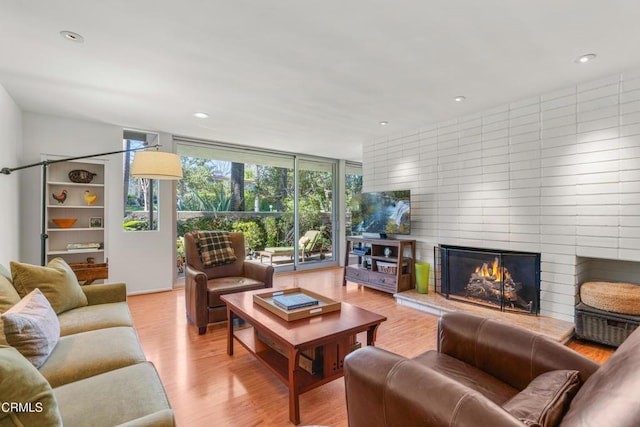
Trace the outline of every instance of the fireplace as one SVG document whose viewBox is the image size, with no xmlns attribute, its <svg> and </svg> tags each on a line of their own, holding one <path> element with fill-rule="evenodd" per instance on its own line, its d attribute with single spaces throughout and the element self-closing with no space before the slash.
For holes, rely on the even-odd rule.
<svg viewBox="0 0 640 427">
<path fill-rule="evenodd" d="M 445 245 L 439 245 L 440 271 L 439 278 L 440 284 L 436 286 L 447 298 L 480 305 L 499 310 L 537 315 L 539 311 L 540 277 L 540 254 L 521 252 L 493 250 Z"/>
</svg>

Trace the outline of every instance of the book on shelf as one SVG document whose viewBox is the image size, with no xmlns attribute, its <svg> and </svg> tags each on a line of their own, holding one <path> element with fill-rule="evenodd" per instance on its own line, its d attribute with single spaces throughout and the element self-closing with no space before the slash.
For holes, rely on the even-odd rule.
<svg viewBox="0 0 640 427">
<path fill-rule="evenodd" d="M 67 244 L 66 249 L 70 251 L 75 250 L 99 249 L 102 245 L 101 243 L 71 243 Z"/>
<path fill-rule="evenodd" d="M 316 305 L 320 304 L 318 300 L 309 296 L 305 294 L 299 293 L 301 294 L 285 295 L 278 295 L 273 297 L 273 301 L 277 306 L 286 310 L 293 310 L 299 308 L 307 307 Z"/>
</svg>

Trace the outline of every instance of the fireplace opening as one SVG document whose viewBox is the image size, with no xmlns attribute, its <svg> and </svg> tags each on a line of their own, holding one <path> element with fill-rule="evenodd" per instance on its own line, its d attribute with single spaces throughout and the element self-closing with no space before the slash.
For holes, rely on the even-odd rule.
<svg viewBox="0 0 640 427">
<path fill-rule="evenodd" d="M 439 245 L 441 271 L 439 288 L 446 298 L 480 305 L 499 310 L 537 315 L 539 311 L 540 273 L 540 255 L 535 253 L 490 250 L 486 249 Z"/>
</svg>

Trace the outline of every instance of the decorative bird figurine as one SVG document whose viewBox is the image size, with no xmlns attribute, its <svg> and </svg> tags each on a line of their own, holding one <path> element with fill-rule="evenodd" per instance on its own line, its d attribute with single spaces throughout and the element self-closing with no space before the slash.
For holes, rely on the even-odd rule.
<svg viewBox="0 0 640 427">
<path fill-rule="evenodd" d="M 58 202 L 58 204 L 64 204 L 64 203 L 66 200 L 68 193 L 69 192 L 65 189 L 64 188 L 60 194 L 58 194 L 52 193 L 52 198 Z"/>
<path fill-rule="evenodd" d="M 84 193 L 84 199 L 88 205 L 93 205 L 96 201 L 98 197 L 98 196 L 96 193 L 92 194 L 91 195 L 89 190 L 86 190 Z"/>
</svg>

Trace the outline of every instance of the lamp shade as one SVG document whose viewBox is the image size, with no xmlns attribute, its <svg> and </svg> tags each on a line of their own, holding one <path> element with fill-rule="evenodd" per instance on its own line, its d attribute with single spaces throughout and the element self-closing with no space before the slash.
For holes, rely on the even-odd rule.
<svg viewBox="0 0 640 427">
<path fill-rule="evenodd" d="M 140 151 L 135 154 L 131 170 L 131 175 L 142 178 L 165 180 L 178 180 L 183 177 L 180 158 L 177 154 L 159 151 Z"/>
</svg>

